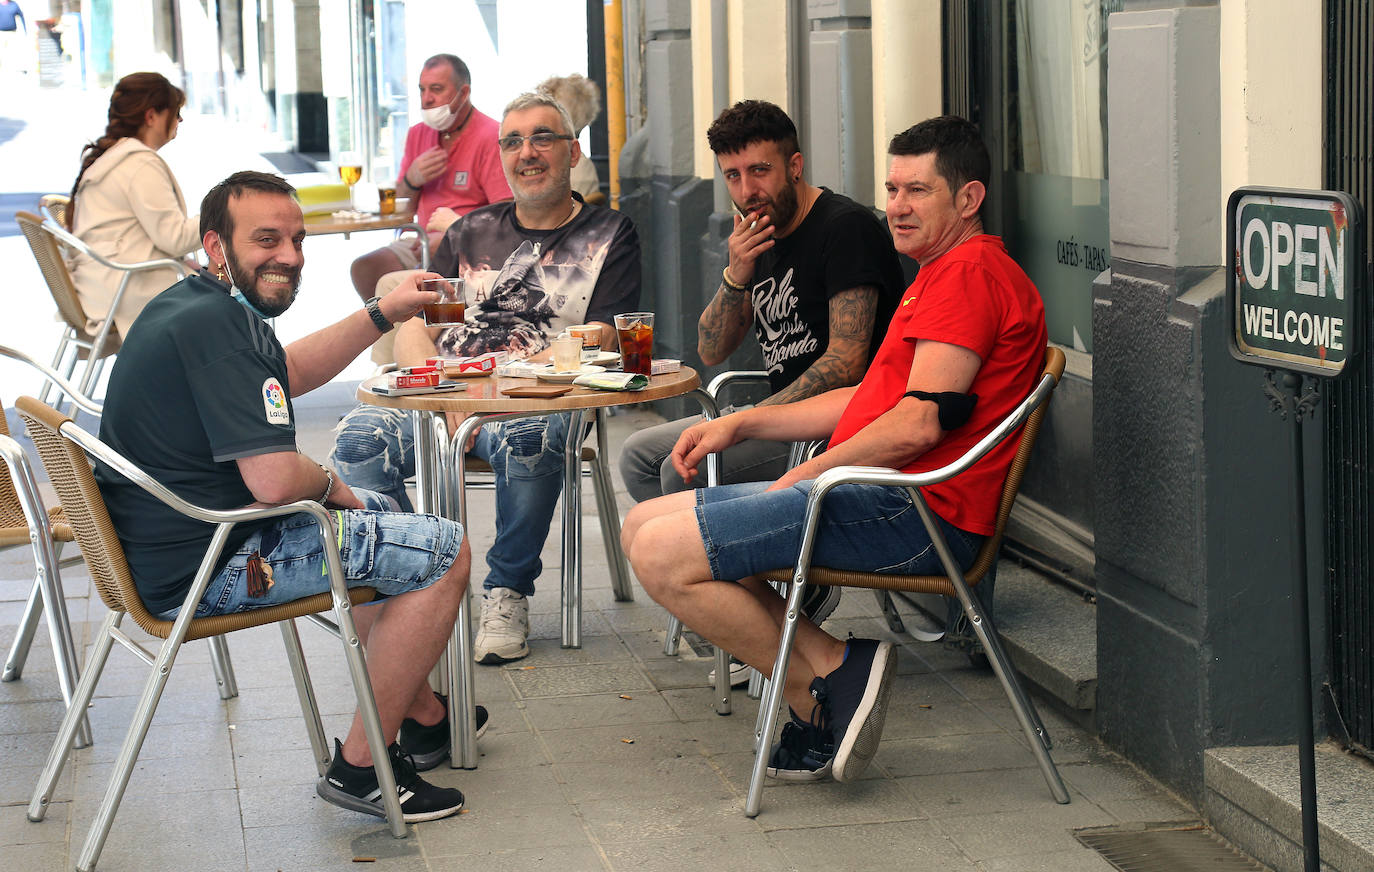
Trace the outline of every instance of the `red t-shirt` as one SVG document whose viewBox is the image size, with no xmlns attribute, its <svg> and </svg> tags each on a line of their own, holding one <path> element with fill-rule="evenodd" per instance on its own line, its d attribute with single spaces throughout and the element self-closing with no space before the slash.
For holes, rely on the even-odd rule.
<svg viewBox="0 0 1374 872">
<path fill-rule="evenodd" d="M 478 207 L 512 197 L 502 166 L 498 144 L 499 123 L 474 108 L 461 133 L 451 145 L 444 173 L 434 178 L 420 189 L 415 220 L 422 226 L 427 226 L 431 214 L 439 207 L 448 207 L 461 216 Z M 420 154 L 439 145 L 439 132 L 421 123 L 410 127 L 398 177 L 403 178 L 411 164 Z"/>
<path fill-rule="evenodd" d="M 841 417 L 829 445 L 839 445 L 893 407 L 907 391 L 916 341 L 925 338 L 971 349 L 982 362 L 969 391 L 979 398 L 968 423 L 946 434 L 937 445 L 901 468 L 903 472 L 929 471 L 953 462 L 1004 419 L 1033 389 L 1043 371 L 1047 335 L 1041 298 L 1033 283 L 1007 253 L 1000 237 L 980 234 L 922 267 L 901 301 L 877 355 Z M 933 511 L 952 525 L 976 534 L 993 534 L 1001 487 L 1016 450 L 1015 438 L 1008 438 L 963 474 L 922 490 Z"/>
</svg>

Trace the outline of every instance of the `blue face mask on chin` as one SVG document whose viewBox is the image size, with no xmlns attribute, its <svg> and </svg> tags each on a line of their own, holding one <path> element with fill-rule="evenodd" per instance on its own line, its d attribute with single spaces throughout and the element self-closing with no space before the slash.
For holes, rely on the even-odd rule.
<svg viewBox="0 0 1374 872">
<path fill-rule="evenodd" d="M 230 285 L 230 296 L 262 320 L 269 320 L 269 316 L 263 312 L 238 289 L 226 257 L 224 264 L 224 269 L 229 279 Z"/>
</svg>

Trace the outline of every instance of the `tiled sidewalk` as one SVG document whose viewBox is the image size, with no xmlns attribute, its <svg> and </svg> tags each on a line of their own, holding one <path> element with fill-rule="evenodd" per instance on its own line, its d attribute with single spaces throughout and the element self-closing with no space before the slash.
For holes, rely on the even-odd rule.
<svg viewBox="0 0 1374 872">
<path fill-rule="evenodd" d="M 884 740 L 874 766 L 857 783 L 769 784 L 757 819 L 743 816 L 756 703 L 737 690 L 732 717 L 715 715 L 705 677 L 712 664 L 684 644 L 682 657 L 661 654 L 666 614 L 640 591 L 634 603 L 613 602 L 591 497 L 586 497 L 584 648 L 565 651 L 558 646 L 557 535 L 545 547 L 541 593 L 532 600 L 532 655 L 515 665 L 477 668 L 479 700 L 493 712 L 477 771 L 435 769 L 434 781 L 463 789 L 469 809 L 457 818 L 413 826 L 408 840 L 392 840 L 382 821 L 328 806 L 314 795 L 315 775 L 277 629 L 268 627 L 229 637 L 241 695 L 225 703 L 218 697 L 205 643 L 191 643 L 178 661 L 99 865 L 103 870 L 304 870 L 362 868 L 395 871 L 448 869 L 675 870 L 898 869 L 1003 872 L 1110 870 L 1110 865 L 1073 840 L 1071 829 L 1117 822 L 1192 819 L 1192 812 L 1091 737 L 1042 708 L 1073 802 L 1054 804 L 994 677 L 937 645 L 904 643 Z M 96 744 L 74 754 L 44 823 L 26 821 L 27 798 L 62 713 L 46 631 L 41 629 L 22 681 L 0 685 L 0 868 L 41 872 L 73 868 L 145 673 L 125 651 L 114 652 L 90 711 Z M 342 734 L 353 707 L 338 641 L 308 626 L 301 630 L 329 732 Z M 26 549 L 0 554 L 0 645 L 10 645 L 31 578 Z M 889 637 L 870 593 L 849 590 L 826 627 L 835 633 Z M 63 576 L 72 620 L 83 639 L 93 634 L 104 609 L 82 572 Z M 323 458 L 332 423 L 346 407 L 327 398 L 298 412 L 309 424 L 301 448 Z M 476 553 L 490 541 L 491 498 L 481 493 L 470 500 Z M 649 413 L 633 412 L 610 419 L 620 439 Z"/>
</svg>

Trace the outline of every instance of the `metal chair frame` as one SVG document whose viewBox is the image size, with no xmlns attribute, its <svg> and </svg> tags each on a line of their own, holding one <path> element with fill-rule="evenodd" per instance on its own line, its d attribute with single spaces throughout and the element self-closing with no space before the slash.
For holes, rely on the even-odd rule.
<svg viewBox="0 0 1374 872">
<path fill-rule="evenodd" d="M 938 469 L 920 473 L 903 473 L 890 469 L 844 465 L 825 471 L 816 479 L 808 496 L 798 559 L 794 567 L 762 574 L 769 580 L 789 579 L 791 583 L 774 669 L 761 703 L 761 722 L 755 736 L 755 758 L 745 806 L 746 815 L 753 817 L 759 813 L 768 758 L 768 741 L 776 727 L 791 652 L 806 586 L 814 579 L 820 583 L 879 588 L 918 590 L 956 596 L 985 650 L 1054 799 L 1064 805 L 1070 798 L 1049 753 L 1053 743 L 1002 647 L 996 630 L 971 588 L 995 556 L 1003 527 L 1047 404 L 1064 369 L 1064 352 L 1052 346 L 1047 349 L 1045 370 L 1035 389 L 996 427 L 958 459 Z M 823 502 L 829 492 L 843 484 L 862 484 L 904 488 L 909 493 L 946 572 L 941 576 L 902 576 L 832 570 L 811 565 Z M 938 523 L 919 489 L 948 480 L 966 470 L 1021 427 L 1019 448 L 1003 485 L 997 535 L 987 538 L 968 574 L 959 568 Z"/>
<path fill-rule="evenodd" d="M 95 252 L 57 220 L 55 195 L 47 195 L 41 207 L 45 218 L 23 210 L 16 213 L 16 220 L 28 242 L 66 326 L 50 367 L 71 380 L 77 361 L 84 355 L 88 361 L 78 383 L 79 393 L 89 396 L 98 382 L 106 358 L 117 352 L 121 340 L 111 315 L 117 311 L 133 273 L 156 269 L 172 268 L 183 278 L 189 271 L 183 262 L 172 259 L 159 259 L 134 263 L 115 262 Z M 67 264 L 65 252 L 77 252 L 106 267 L 123 273 L 110 307 L 98 320 L 99 326 L 94 335 L 86 331 L 87 314 L 81 304 Z M 46 380 L 38 397 L 45 402 L 52 383 Z"/>
<path fill-rule="evenodd" d="M 27 542 L 34 551 L 35 580 L 0 677 L 0 682 L 20 680 L 40 619 L 45 616 L 56 663 L 59 685 L 64 704 L 70 705 L 79 677 L 79 660 L 60 577 L 60 568 L 82 562 L 81 554 L 61 557 L 64 544 L 74 541 L 74 535 L 59 506 L 50 511 L 44 507 L 36 479 L 23 447 L 10 436 L 0 406 L 0 452 L 8 469 L 16 500 L 27 524 Z M 17 360 L 33 367 L 64 390 L 83 410 L 99 416 L 102 409 L 54 371 L 16 349 L 0 345 L 0 356 Z M 84 747 L 92 742 L 88 719 L 83 718 L 76 737 L 76 748 Z M 19 533 L 19 529 L 0 528 L 0 532 Z M 19 547 L 16 542 L 0 548 Z M 0 494 L 4 494 L 4 483 L 0 481 Z"/>
<path fill-rule="evenodd" d="M 365 661 L 351 613 L 353 605 L 369 601 L 376 592 L 369 588 L 347 589 L 327 510 L 317 502 L 303 501 L 264 509 L 212 510 L 186 502 L 66 417 L 30 397 L 21 397 L 17 405 L 31 432 L 45 466 L 58 489 L 101 594 L 110 609 L 27 807 L 30 821 L 42 821 L 81 720 L 92 697 L 112 646 L 117 641 L 151 668 L 130 727 L 114 765 L 114 770 L 78 860 L 77 869 L 89 872 L 97 862 L 179 650 L 187 639 L 209 638 L 213 649 L 223 650 L 223 633 L 276 622 L 280 627 L 319 774 L 325 775 L 331 756 L 293 618 L 306 617 L 340 635 L 366 733 L 391 834 L 403 839 L 407 832 Z M 310 514 L 318 523 L 331 591 L 294 602 L 241 613 L 197 619 L 194 615 L 232 528 L 238 523 L 300 513 Z M 215 531 L 175 621 L 164 621 L 150 615 L 139 598 L 88 462 L 92 456 L 176 511 L 215 526 Z M 151 651 L 119 629 L 127 613 L 148 633 L 164 640 L 158 651 Z M 333 606 L 335 623 L 314 614 Z M 218 673 L 220 659 L 212 658 Z"/>
</svg>

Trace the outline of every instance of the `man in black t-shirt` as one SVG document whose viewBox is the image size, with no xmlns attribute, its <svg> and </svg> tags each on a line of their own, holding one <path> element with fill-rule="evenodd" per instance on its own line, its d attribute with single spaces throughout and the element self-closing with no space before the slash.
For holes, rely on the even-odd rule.
<svg viewBox="0 0 1374 872">
<path fill-rule="evenodd" d="M 449 228 L 432 263 L 445 276 L 464 278 L 465 323 L 448 328 L 428 327 L 417 318 L 398 329 L 394 350 L 398 365 L 414 365 L 433 355 L 458 356 L 506 350 L 513 358 L 547 360 L 550 340 L 567 327 L 582 324 L 601 324 L 602 348 L 616 348 L 613 315 L 637 309 L 640 290 L 639 242 L 633 224 L 621 213 L 585 203 L 570 187 L 571 167 L 582 157 L 566 110 L 549 96 L 525 93 L 504 110 L 500 142 L 503 166 L 515 199 L 473 210 Z M 488 569 L 474 655 L 478 663 L 497 664 L 528 656 L 528 602 L 542 569 L 541 553 L 562 486 L 568 414 L 485 423 L 468 449 L 493 467 L 497 508 L 495 537 L 486 557 Z M 413 430 L 408 412 L 360 405 L 339 423 L 333 460 L 348 483 L 381 492 L 408 506 L 404 481 L 414 470 Z"/>
<path fill-rule="evenodd" d="M 716 293 L 699 318 L 698 352 L 705 365 L 719 365 L 741 346 L 751 327 L 760 345 L 773 393 L 762 404 L 787 403 L 859 382 L 878 346 L 905 284 L 889 234 L 872 212 L 853 200 L 803 181 L 804 162 L 793 121 L 775 104 L 750 99 L 725 109 L 706 132 L 737 213 L 728 243 L 729 260 Z M 638 431 L 626 441 L 619 465 L 630 496 L 641 501 L 688 488 L 666 460 L 681 432 L 701 418 L 693 417 Z M 788 444 L 748 440 L 727 450 L 722 457 L 722 483 L 777 479 L 787 467 Z"/>
<path fill-rule="evenodd" d="M 354 611 L 384 736 L 399 737 L 389 753 L 407 822 L 453 815 L 464 806 L 461 791 L 431 785 L 415 774 L 447 758 L 450 734 L 445 702 L 431 692 L 425 679 L 445 647 L 469 579 L 470 549 L 460 525 L 434 516 L 397 513 L 382 495 L 352 489 L 331 471 L 298 452 L 292 398 L 326 383 L 395 322 L 408 319 L 439 295 L 419 290 L 413 277 L 391 294 L 283 349 L 266 319 L 284 313 L 296 297 L 303 260 L 304 221 L 292 187 L 275 175 L 246 171 L 231 176 L 208 193 L 200 211 L 203 247 L 215 272 L 190 275 L 153 299 L 128 332 L 112 371 L 100 427 L 100 438 L 181 498 L 217 510 L 315 500 L 333 509 L 346 584 L 373 587 L 387 598 Z M 320 531 L 312 515 L 295 514 L 235 526 L 195 612 L 200 617 L 268 607 L 329 590 Z M 216 528 L 182 515 L 106 466 L 97 465 L 96 477 L 145 606 L 169 621 L 179 613 Z M 358 715 L 316 790 L 327 802 L 384 817 L 370 750 Z M 487 714 L 478 708 L 479 732 Z"/>
</svg>

